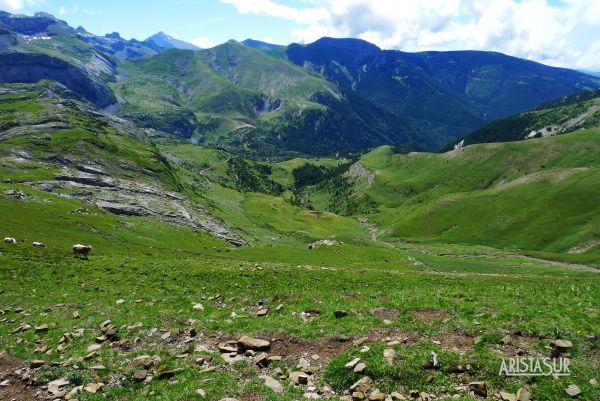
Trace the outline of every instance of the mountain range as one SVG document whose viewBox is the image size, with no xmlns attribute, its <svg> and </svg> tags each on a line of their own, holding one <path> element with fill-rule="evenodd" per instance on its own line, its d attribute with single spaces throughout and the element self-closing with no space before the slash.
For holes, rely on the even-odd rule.
<svg viewBox="0 0 600 401">
<path fill-rule="evenodd" d="M 551 67 L 497 53 L 472 51 L 410 53 L 381 49 L 363 40 L 323 38 L 308 45 L 279 46 L 249 39 L 242 43 L 231 41 L 210 49 L 200 50 L 161 32 L 143 41 L 123 39 L 117 32 L 98 37 L 80 27 L 76 29 L 48 14 L 38 13 L 31 17 L 0 13 L 0 82 L 36 82 L 41 79 L 53 79 L 89 101 L 144 128 L 154 128 L 166 134 L 195 143 L 221 148 L 257 158 L 278 158 L 301 154 L 329 155 L 341 152 L 357 152 L 387 144 L 406 150 L 435 150 L 493 120 L 528 110 L 543 102 L 576 92 L 600 88 L 600 79 L 573 70 Z"/>
</svg>

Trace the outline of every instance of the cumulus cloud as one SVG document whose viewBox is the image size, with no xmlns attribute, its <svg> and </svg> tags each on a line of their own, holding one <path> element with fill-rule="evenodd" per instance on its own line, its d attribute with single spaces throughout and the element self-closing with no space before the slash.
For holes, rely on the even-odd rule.
<svg viewBox="0 0 600 401">
<path fill-rule="evenodd" d="M 209 38 L 205 37 L 198 37 L 198 38 L 191 40 L 191 43 L 201 48 L 206 49 L 214 47 L 218 45 L 219 43 Z"/>
<path fill-rule="evenodd" d="M 323 36 L 344 37 L 358 37 L 374 43 L 383 48 L 411 51 L 460 49 L 493 50 L 554 65 L 600 70 L 600 3 L 596 0 L 563 0 L 551 2 L 547 0 L 430 0 L 426 1 L 392 0 L 303 0 L 304 7 L 294 7 L 282 4 L 277 0 L 221 0 L 221 2 L 232 5 L 242 14 L 263 15 L 286 19 L 295 23 L 291 33 L 294 40 L 304 43 L 311 42 Z"/>
<path fill-rule="evenodd" d="M 22 10 L 24 7 L 39 4 L 43 2 L 43 0 L 0 0 L 0 10 L 11 12 L 16 12 Z"/>
</svg>

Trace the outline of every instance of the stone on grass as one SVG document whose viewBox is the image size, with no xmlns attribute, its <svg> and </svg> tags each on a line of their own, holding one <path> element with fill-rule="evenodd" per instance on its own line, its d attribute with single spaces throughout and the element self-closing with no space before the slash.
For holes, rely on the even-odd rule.
<svg viewBox="0 0 600 401">
<path fill-rule="evenodd" d="M 564 352 L 568 352 L 573 346 L 572 342 L 568 340 L 560 339 L 556 339 L 552 344 L 556 352 L 560 353 Z"/>
<path fill-rule="evenodd" d="M 368 341 L 368 337 L 363 337 L 353 341 L 353 346 L 357 347 L 362 345 L 366 342 Z"/>
<path fill-rule="evenodd" d="M 88 346 L 87 351 L 89 353 L 91 353 L 100 349 L 103 346 L 100 344 L 90 344 L 92 345 Z"/>
<path fill-rule="evenodd" d="M 360 363 L 361 359 L 360 358 L 356 358 L 345 364 L 346 369 L 351 369 L 351 370 L 355 368 L 358 363 Z"/>
<path fill-rule="evenodd" d="M 264 381 L 266 386 L 268 387 L 276 393 L 282 393 L 284 389 L 282 384 L 278 381 L 272 377 L 267 375 L 261 376 L 261 377 Z"/>
<path fill-rule="evenodd" d="M 516 396 L 517 397 L 517 401 L 530 401 L 531 399 L 531 393 L 529 389 L 525 387 L 518 389 Z"/>
<path fill-rule="evenodd" d="M 39 368 L 45 364 L 45 361 L 43 360 L 32 360 L 30 363 L 30 367 L 33 369 Z"/>
<path fill-rule="evenodd" d="M 581 390 L 577 385 L 573 384 L 570 384 L 565 390 L 566 393 L 569 397 L 574 398 L 580 395 L 582 391 Z"/>
<path fill-rule="evenodd" d="M 198 311 L 202 311 L 204 310 L 204 306 L 203 305 L 199 303 L 195 303 L 193 306 L 193 310 Z"/>
<path fill-rule="evenodd" d="M 148 375 L 148 371 L 146 370 L 135 370 L 133 374 L 133 380 L 138 382 L 141 381 L 145 380 Z"/>
<path fill-rule="evenodd" d="M 87 392 L 92 393 L 96 393 L 105 385 L 102 383 L 90 383 L 86 385 L 85 385 L 83 389 L 84 390 Z"/>
<path fill-rule="evenodd" d="M 367 376 L 363 377 L 353 384 L 350 388 L 351 391 L 358 391 L 364 393 L 368 391 L 371 387 L 373 382 L 371 378 Z"/>
<path fill-rule="evenodd" d="M 375 390 L 370 394 L 369 399 L 371 401 L 384 401 L 386 397 L 386 395 L 378 390 Z"/>
<path fill-rule="evenodd" d="M 396 353 L 394 349 L 390 348 L 383 350 L 383 356 L 386 361 L 388 364 L 392 364 L 395 354 Z"/>
<path fill-rule="evenodd" d="M 308 376 L 305 372 L 294 371 L 289 373 L 289 378 L 292 383 L 297 384 L 306 385 L 308 382 Z"/>
<path fill-rule="evenodd" d="M 238 347 L 236 342 L 232 341 L 227 341 L 229 342 L 225 342 L 219 343 L 217 347 L 220 352 L 225 353 L 237 353 L 238 351 Z"/>
<path fill-rule="evenodd" d="M 403 401 L 407 398 L 398 392 L 392 392 L 390 395 L 392 399 L 392 400 L 397 401 Z"/>
<path fill-rule="evenodd" d="M 270 349 L 270 342 L 265 340 L 243 336 L 238 341 L 238 345 L 244 349 L 256 351 L 264 351 Z"/>
<path fill-rule="evenodd" d="M 64 378 L 62 378 L 49 382 L 47 388 L 50 393 L 55 397 L 61 397 L 65 395 L 67 391 L 63 388 L 70 383 L 68 379 Z"/>
<path fill-rule="evenodd" d="M 361 362 L 356 365 L 353 370 L 354 373 L 361 373 L 365 370 L 367 366 L 365 363 Z"/>
<path fill-rule="evenodd" d="M 35 327 L 35 332 L 38 333 L 46 332 L 50 329 L 49 328 L 48 324 L 42 324 L 42 325 Z"/>
<path fill-rule="evenodd" d="M 517 396 L 514 394 L 501 391 L 499 394 L 501 400 L 504 401 L 517 401 Z"/>
<path fill-rule="evenodd" d="M 506 335 L 500 340 L 500 344 L 505 345 L 509 345 L 512 341 L 512 337 L 510 335 Z"/>
</svg>

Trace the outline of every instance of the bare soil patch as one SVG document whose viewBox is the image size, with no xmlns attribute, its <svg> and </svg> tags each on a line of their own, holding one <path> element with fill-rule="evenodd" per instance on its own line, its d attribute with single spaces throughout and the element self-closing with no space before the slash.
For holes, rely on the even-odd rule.
<svg viewBox="0 0 600 401">
<path fill-rule="evenodd" d="M 387 308 L 377 308 L 372 311 L 373 315 L 381 319 L 394 320 L 399 316 L 400 312 L 396 310 Z"/>
<path fill-rule="evenodd" d="M 23 362 L 10 356 L 5 352 L 0 352 L 0 382 L 8 379 L 11 383 L 7 386 L 0 387 L 0 401 L 6 401 L 12 400 L 17 401 L 25 401 L 42 400 L 45 398 L 37 396 L 33 388 L 27 386 L 18 379 L 13 373 L 17 369 L 21 368 L 25 366 Z"/>
<path fill-rule="evenodd" d="M 443 319 L 449 315 L 447 311 L 428 309 L 421 309 L 417 310 L 412 310 L 408 312 L 414 315 L 424 322 L 430 324 L 434 321 Z"/>
</svg>

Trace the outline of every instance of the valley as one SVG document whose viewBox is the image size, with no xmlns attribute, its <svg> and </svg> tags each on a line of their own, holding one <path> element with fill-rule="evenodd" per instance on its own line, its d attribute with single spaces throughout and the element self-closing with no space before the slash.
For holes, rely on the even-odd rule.
<svg viewBox="0 0 600 401">
<path fill-rule="evenodd" d="M 362 40 L 323 38 L 311 44 L 280 46 L 254 40 L 232 41 L 204 50 L 160 32 L 143 41 L 123 39 L 117 32 L 100 37 L 43 13 L 28 17 L 0 13 L 0 236 L 7 239 L 0 243 L 0 400 L 204 400 L 237 401 L 321 399 L 350 401 L 441 400 L 596 400 L 600 395 L 600 193 L 599 79 L 579 72 L 547 66 L 493 52 L 406 52 L 383 50 Z M 506 359 L 515 358 L 569 358 L 569 375 L 508 376 L 499 373 Z M 92 247 L 88 255 L 74 252 L 75 244 Z"/>
</svg>

